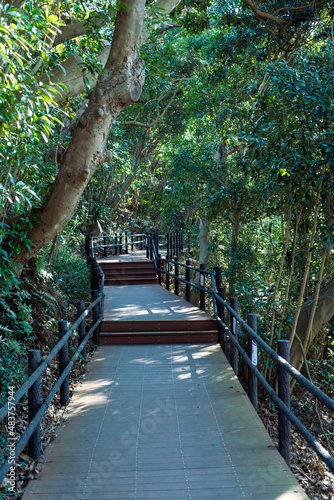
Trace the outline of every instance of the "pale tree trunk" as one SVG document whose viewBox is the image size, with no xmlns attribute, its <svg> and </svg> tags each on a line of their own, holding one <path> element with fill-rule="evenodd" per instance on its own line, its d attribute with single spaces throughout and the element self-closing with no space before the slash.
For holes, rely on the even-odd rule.
<svg viewBox="0 0 334 500">
<path fill-rule="evenodd" d="M 111 159 L 111 153 L 106 150 L 106 144 L 111 127 L 121 111 L 127 106 L 137 101 L 140 97 L 145 78 L 144 63 L 139 54 L 140 45 L 145 39 L 143 28 L 145 12 L 145 0 L 125 0 L 117 14 L 114 35 L 104 73 L 100 74 L 95 90 L 91 93 L 89 105 L 81 117 L 67 150 L 55 181 L 48 194 L 43 207 L 36 211 L 31 221 L 33 227 L 27 227 L 27 238 L 32 241 L 31 252 L 25 247 L 15 258 L 15 262 L 22 266 L 44 246 L 58 234 L 70 220 L 91 177 L 102 163 Z M 161 3 L 168 13 L 179 2 L 168 0 Z"/>
<path fill-rule="evenodd" d="M 134 157 L 132 164 L 132 168 L 130 173 L 126 177 L 122 184 L 112 198 L 109 204 L 110 210 L 115 209 L 119 204 L 130 186 L 136 177 L 137 172 L 140 165 L 143 159 L 143 150 L 145 143 L 147 132 L 147 130 L 145 130 L 139 142 L 138 142 Z"/>
<path fill-rule="evenodd" d="M 290 347 L 292 347 L 294 343 L 294 339 L 299 318 L 302 306 L 303 299 L 306 288 L 307 281 L 309 276 L 309 272 L 316 234 L 316 232 L 320 203 L 320 196 L 323 179 L 323 174 L 325 170 L 325 165 L 321 172 L 320 180 L 318 185 L 316 198 L 313 224 L 311 237 L 305 265 L 305 269 L 303 281 L 301 287 L 295 315 L 293 324 L 291 330 L 288 335 L 288 338 L 290 342 Z"/>
<path fill-rule="evenodd" d="M 229 287 L 229 291 L 231 298 L 234 294 L 234 287 L 236 279 L 236 252 L 238 241 L 241 217 L 241 207 L 238 207 L 234 214 L 234 218 L 232 223 L 231 246 L 230 272 Z"/>
<path fill-rule="evenodd" d="M 200 219 L 199 228 L 199 244 L 200 252 L 198 261 L 198 265 L 203 264 L 207 266 L 209 259 L 210 255 L 209 234 L 209 228 L 210 222 L 208 218 L 205 217 Z M 194 305 L 198 307 L 199 305 L 199 290 L 193 288 L 191 295 L 190 302 Z M 199 285 L 200 281 L 200 274 L 196 271 L 192 281 L 194 284 Z"/>
<path fill-rule="evenodd" d="M 317 336 L 331 319 L 334 315 L 334 277 L 319 293 L 318 300 L 315 295 L 309 298 L 301 308 L 296 327 L 295 333 L 300 339 L 302 343 L 307 349 L 311 343 L 315 340 Z M 295 340 L 291 349 L 290 361 L 293 366 L 299 369 L 302 367 L 303 361 L 303 355 L 301 345 Z M 310 320 L 312 323 L 310 326 Z"/>
</svg>

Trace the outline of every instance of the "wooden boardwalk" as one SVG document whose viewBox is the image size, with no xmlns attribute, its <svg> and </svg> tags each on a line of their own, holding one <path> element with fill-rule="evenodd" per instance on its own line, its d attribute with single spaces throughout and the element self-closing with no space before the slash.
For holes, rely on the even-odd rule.
<svg viewBox="0 0 334 500">
<path fill-rule="evenodd" d="M 66 413 L 67 421 L 39 461 L 39 474 L 27 487 L 23 500 L 197 500 L 216 499 L 233 500 L 252 499 L 275 500 L 303 500 L 308 498 L 273 445 L 265 429 L 217 343 L 194 343 L 183 344 L 114 345 L 100 346 L 89 365 L 89 370 L 85 380 L 77 389 Z M 154 305 L 147 302 L 141 292 L 142 305 L 134 307 L 130 299 L 128 286 L 121 287 L 115 286 L 106 304 L 106 317 L 115 321 L 129 321 L 137 319 L 140 311 L 147 322 L 158 313 L 162 322 L 170 312 L 182 320 L 179 298 L 165 290 L 155 294 Z M 187 321 L 190 315 L 199 313 L 186 303 L 183 320 Z"/>
<path fill-rule="evenodd" d="M 23 499 L 58 500 L 92 499 L 97 500 L 149 499 L 164 500 L 218 499 L 235 500 L 242 499 L 287 500 L 307 498 L 275 448 L 218 345 L 140 345 L 100 347 L 90 365 L 87 378 L 76 391 L 67 414 L 67 422 L 40 461 L 41 472 L 36 480 L 30 482 Z"/>
</svg>

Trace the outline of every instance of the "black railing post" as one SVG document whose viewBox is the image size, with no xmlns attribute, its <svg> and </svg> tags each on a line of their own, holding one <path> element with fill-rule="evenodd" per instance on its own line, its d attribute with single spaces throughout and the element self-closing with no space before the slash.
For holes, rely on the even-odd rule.
<svg viewBox="0 0 334 500">
<path fill-rule="evenodd" d="M 86 334 L 85 320 L 84 318 L 80 324 L 79 324 L 78 329 L 78 333 L 79 341 L 78 339 L 79 345 L 80 345 L 84 338 Z M 77 317 L 79 318 L 84 311 L 85 311 L 85 305 L 83 301 L 82 301 L 77 304 Z M 86 364 L 86 345 L 85 345 L 81 352 L 81 355 L 83 359 L 83 363 Z"/>
<path fill-rule="evenodd" d="M 92 261 L 91 270 L 91 288 L 92 290 L 100 288 L 99 287 L 99 283 L 100 277 L 99 272 L 100 274 L 99 267 L 96 261 Z"/>
<path fill-rule="evenodd" d="M 134 252 L 134 236 L 132 233 L 131 238 L 131 252 Z"/>
<path fill-rule="evenodd" d="M 175 257 L 175 291 L 175 295 L 179 295 L 179 261 L 178 257 Z"/>
<path fill-rule="evenodd" d="M 232 341 L 231 340 L 230 353 L 230 363 L 234 372 L 238 377 L 238 352 L 236 347 Z M 236 318 L 234 317 L 232 313 L 231 314 L 231 332 L 238 341 L 238 327 Z M 238 299 L 234 297 L 232 298 L 231 299 L 231 304 L 232 310 L 233 308 L 235 312 L 238 312 Z"/>
<path fill-rule="evenodd" d="M 222 286 L 222 272 L 221 267 L 216 267 L 215 270 L 215 278 L 217 290 Z"/>
<path fill-rule="evenodd" d="M 150 260 L 153 260 L 153 233 L 151 233 L 149 234 L 150 242 L 150 254 L 149 256 Z"/>
<path fill-rule="evenodd" d="M 205 291 L 201 289 L 200 290 L 200 309 L 203 311 L 205 311 Z M 205 288 L 205 274 L 200 272 L 200 287 Z M 200 270 L 205 270 L 205 264 L 200 264 Z"/>
<path fill-rule="evenodd" d="M 90 233 L 86 235 L 85 240 L 85 252 L 87 257 L 90 258 L 92 255 L 92 236 Z"/>
<path fill-rule="evenodd" d="M 168 273 L 169 273 L 170 265 L 170 264 L 166 259 L 166 290 L 169 290 L 170 288 L 170 277 Z"/>
<path fill-rule="evenodd" d="M 161 269 L 162 265 L 161 254 L 158 253 L 157 258 L 158 277 L 158 284 L 161 285 L 162 281 L 162 274 Z"/>
<path fill-rule="evenodd" d="M 32 421 L 36 413 L 39 409 L 41 405 L 40 385 L 40 376 L 33 385 L 29 388 L 28 393 L 28 417 L 29 423 Z M 37 427 L 29 439 L 28 444 L 28 454 L 32 459 L 36 460 L 40 456 L 42 452 L 41 447 L 41 435 L 40 422 Z M 40 350 L 32 349 L 28 351 L 28 377 L 40 366 L 41 359 Z"/>
<path fill-rule="evenodd" d="M 123 254 L 123 250 L 122 246 L 123 242 L 123 237 L 122 232 L 119 236 L 119 255 L 122 255 Z"/>
<path fill-rule="evenodd" d="M 150 257 L 150 237 L 149 233 L 147 233 L 146 238 L 146 258 L 149 259 Z"/>
<path fill-rule="evenodd" d="M 224 352 L 225 346 L 225 332 L 223 327 L 218 323 L 218 336 L 219 342 Z M 225 324 L 225 308 L 223 304 L 219 301 L 216 302 L 217 305 L 217 309 L 218 315 L 224 324 Z M 220 286 L 219 288 L 218 286 L 218 293 L 219 297 L 225 300 L 225 288 Z"/>
<path fill-rule="evenodd" d="M 179 255 L 179 234 L 177 231 L 175 234 L 175 256 L 178 257 Z"/>
<path fill-rule="evenodd" d="M 114 252 L 115 256 L 118 256 L 118 242 L 117 233 L 115 233 L 114 240 Z"/>
<path fill-rule="evenodd" d="M 190 282 L 191 278 L 190 267 L 190 259 L 186 260 L 186 274 L 185 278 L 187 282 L 186 285 L 186 299 L 189 303 L 190 302 L 191 292 L 191 287 Z"/>
<path fill-rule="evenodd" d="M 68 341 L 66 342 L 59 352 L 59 377 L 63 373 L 69 362 Z M 60 401 L 62 406 L 67 406 L 69 402 L 69 376 L 68 374 L 60 387 Z M 59 339 L 62 339 L 67 332 L 67 321 L 62 320 L 58 322 Z"/>
<path fill-rule="evenodd" d="M 289 467 L 291 469 L 291 425 L 289 420 L 284 414 L 282 410 L 278 409 L 278 446 L 280 453 Z M 278 365 L 278 395 L 288 408 L 290 408 L 290 376 L 282 366 Z M 290 362 L 290 348 L 288 340 L 278 340 L 278 354 L 287 361 Z"/>
<path fill-rule="evenodd" d="M 169 233 L 167 233 L 166 238 L 167 248 L 166 259 L 170 259 L 170 242 Z"/>
<path fill-rule="evenodd" d="M 100 302 L 94 306 L 93 311 L 93 325 L 98 321 L 100 314 Z M 94 330 L 93 334 L 92 339 L 95 345 L 100 345 L 100 325 Z M 99 292 L 96 288 L 95 290 L 92 290 L 92 301 L 94 301 L 98 298 L 99 294 Z"/>
<path fill-rule="evenodd" d="M 258 395 L 257 378 L 252 370 L 248 367 L 248 396 L 256 412 L 257 412 L 258 408 Z M 253 365 L 257 367 L 257 344 L 250 333 L 248 333 L 248 355 L 251 360 Z M 248 325 L 257 333 L 257 318 L 256 314 L 248 314 Z"/>
<path fill-rule="evenodd" d="M 105 236 L 103 237 L 104 251 L 104 257 L 107 257 L 107 240 L 108 240 L 107 236 Z"/>
<path fill-rule="evenodd" d="M 128 251 L 128 235 L 126 232 L 125 237 L 125 254 L 126 254 L 130 253 Z"/>
<path fill-rule="evenodd" d="M 155 243 L 156 254 L 159 254 L 159 234 L 157 231 L 154 235 L 154 239 Z"/>
</svg>

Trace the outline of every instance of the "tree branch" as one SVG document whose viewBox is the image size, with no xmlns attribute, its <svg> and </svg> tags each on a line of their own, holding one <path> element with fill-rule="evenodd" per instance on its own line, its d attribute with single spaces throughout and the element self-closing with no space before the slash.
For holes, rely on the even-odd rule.
<svg viewBox="0 0 334 500">
<path fill-rule="evenodd" d="M 161 114 L 154 120 L 150 123 L 144 123 L 136 121 L 136 120 L 124 122 L 120 125 L 129 126 L 137 126 L 148 129 L 152 128 L 160 122 L 165 115 L 167 111 L 174 99 L 180 88 L 181 84 L 181 82 L 176 88 L 173 93 L 172 97 L 169 100 L 167 104 Z M 158 97 L 158 103 L 160 99 Z M 163 94 L 165 95 L 165 91 Z"/>
<path fill-rule="evenodd" d="M 68 24 L 60 28 L 60 32 L 55 38 L 54 42 L 54 46 L 61 44 L 69 40 L 86 34 L 90 26 L 92 25 L 97 28 L 102 26 L 106 24 L 106 21 L 99 16 L 95 16 L 90 20 L 78 21 L 72 24 Z"/>
</svg>

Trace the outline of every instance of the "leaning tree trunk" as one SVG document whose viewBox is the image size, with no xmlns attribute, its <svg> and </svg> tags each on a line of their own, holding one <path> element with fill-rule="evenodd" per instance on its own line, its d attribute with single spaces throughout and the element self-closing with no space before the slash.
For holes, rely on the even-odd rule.
<svg viewBox="0 0 334 500">
<path fill-rule="evenodd" d="M 22 266 L 61 231 L 70 220 L 90 179 L 101 164 L 111 159 L 112 154 L 106 150 L 106 146 L 110 129 L 121 111 L 127 106 L 137 101 L 140 97 L 145 78 L 144 63 L 139 54 L 140 45 L 147 39 L 147 32 L 151 27 L 148 17 L 144 26 L 146 0 L 123 0 L 117 14 L 113 39 L 104 72 L 99 75 L 95 90 L 91 93 L 89 105 L 81 117 L 65 155 L 54 183 L 49 192 L 42 207 L 31 215 L 29 222 L 22 230 L 26 235 L 26 239 L 31 240 L 31 249 L 23 248 L 21 252 L 14 257 L 14 262 Z M 170 13 L 180 0 L 157 0 L 155 4 L 157 17 Z"/>
<path fill-rule="evenodd" d="M 106 150 L 106 145 L 110 129 L 122 109 L 139 99 L 144 81 L 144 63 L 139 54 L 139 50 L 141 41 L 145 8 L 145 0 L 127 0 L 117 14 L 114 36 L 105 70 L 99 77 L 97 85 L 91 96 L 88 107 L 80 119 L 55 181 L 42 208 L 37 211 L 33 227 L 27 229 L 27 236 L 32 242 L 32 253 L 25 249 L 16 257 L 16 262 L 22 266 L 40 249 L 55 237 L 70 220 L 91 177 L 99 166 L 111 158 L 111 153 Z"/>
<path fill-rule="evenodd" d="M 312 329 L 309 333 L 309 344 L 313 342 L 328 322 L 334 315 L 334 277 L 320 293 L 317 306 L 314 315 L 312 325 Z M 314 296 L 311 296 L 304 304 L 301 308 L 296 328 L 296 333 L 301 341 L 302 345 L 305 345 L 306 338 L 305 337 L 308 333 L 308 326 L 311 316 L 313 304 Z M 290 361 L 292 365 L 298 369 L 300 369 L 303 363 L 303 356 L 302 347 L 295 337 L 291 348 Z M 289 339 L 292 332 L 287 335 L 287 339 Z"/>
</svg>

